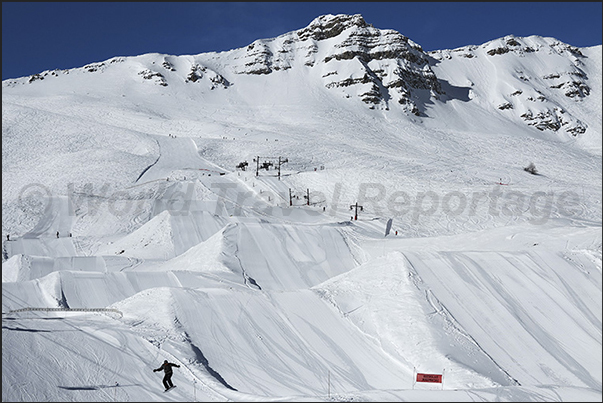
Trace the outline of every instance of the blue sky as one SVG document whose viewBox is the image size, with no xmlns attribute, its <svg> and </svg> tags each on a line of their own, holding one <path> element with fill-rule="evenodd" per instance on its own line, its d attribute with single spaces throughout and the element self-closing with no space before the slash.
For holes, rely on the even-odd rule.
<svg viewBox="0 0 603 403">
<path fill-rule="evenodd" d="M 525 36 L 533 35 L 548 36 L 577 47 L 602 45 L 602 2 L 596 2 L 2 2 L 2 80 L 26 76 L 48 70 L 81 67 L 89 63 L 103 61 L 115 56 L 132 56 L 154 52 L 176 55 L 195 54 L 214 51 L 223 51 L 246 46 L 257 39 L 270 38 L 305 27 L 317 16 L 325 14 L 361 14 L 367 22 L 380 29 L 394 29 L 420 45 L 426 50 L 449 49 L 467 45 L 480 45 L 490 40 L 508 35 Z"/>
</svg>

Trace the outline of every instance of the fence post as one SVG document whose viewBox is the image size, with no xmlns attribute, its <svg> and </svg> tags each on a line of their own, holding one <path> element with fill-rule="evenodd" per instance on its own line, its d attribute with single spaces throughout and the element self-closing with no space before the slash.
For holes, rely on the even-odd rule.
<svg viewBox="0 0 603 403">
<path fill-rule="evenodd" d="M 416 371 L 416 367 L 413 367 L 413 371 L 412 386 L 413 391 L 414 390 L 415 380 L 416 382 L 416 377 L 415 373 Z"/>
</svg>

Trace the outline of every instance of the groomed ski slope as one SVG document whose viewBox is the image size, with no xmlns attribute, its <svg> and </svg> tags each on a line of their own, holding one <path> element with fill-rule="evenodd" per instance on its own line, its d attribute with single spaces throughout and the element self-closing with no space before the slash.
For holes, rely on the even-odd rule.
<svg viewBox="0 0 603 403">
<path fill-rule="evenodd" d="M 158 399 L 160 379 L 150 369 L 165 358 L 183 365 L 174 376 L 179 388 L 167 399 L 208 400 L 265 400 L 274 395 L 286 400 L 327 400 L 327 378 L 331 379 L 331 394 L 346 399 L 393 400 L 437 398 L 467 400 L 476 395 L 488 401 L 493 395 L 507 399 L 557 399 L 564 395 L 596 401 L 600 351 L 592 351 L 600 336 L 597 331 L 600 300 L 589 298 L 602 288 L 590 255 L 574 253 L 572 259 L 547 253 L 501 252 L 393 252 L 388 253 L 312 288 L 290 291 L 254 290 L 236 282 L 216 281 L 216 276 L 188 272 L 58 273 L 24 283 L 3 283 L 3 310 L 9 302 L 39 306 L 43 301 L 24 301 L 15 293 L 46 294 L 46 302 L 63 297 L 70 307 L 108 306 L 123 311 L 123 319 L 95 313 L 22 313 L 4 321 L 3 345 L 17 343 L 28 348 L 3 351 L 3 364 L 36 362 L 35 368 L 56 368 L 52 376 L 23 364 L 5 373 L 4 381 L 15 385 L 5 399 L 22 401 L 33 399 L 32 387 L 18 387 L 20 378 L 35 382 L 35 390 L 53 391 L 50 400 L 111 400 Z M 416 365 L 419 371 L 445 373 L 445 391 L 412 391 L 412 372 Z M 537 262 L 548 259 L 546 272 Z M 559 275 L 576 270 L 574 278 Z M 259 277 L 250 266 L 248 276 Z M 556 386 L 561 378 L 568 386 Z"/>
</svg>

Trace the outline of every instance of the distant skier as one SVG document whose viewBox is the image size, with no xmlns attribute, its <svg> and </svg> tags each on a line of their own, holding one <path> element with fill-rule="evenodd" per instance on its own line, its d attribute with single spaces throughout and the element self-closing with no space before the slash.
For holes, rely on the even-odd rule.
<svg viewBox="0 0 603 403">
<path fill-rule="evenodd" d="M 56 237 L 59 238 L 59 231 L 56 232 Z"/>
<path fill-rule="evenodd" d="M 169 363 L 166 359 L 163 364 L 158 368 L 153 370 L 153 372 L 155 372 L 163 370 L 165 375 L 164 376 L 163 381 L 162 381 L 166 391 L 173 387 L 175 387 L 174 386 L 171 380 L 173 373 L 172 367 L 176 367 L 179 368 L 180 366 L 176 364 L 172 363 Z"/>
</svg>

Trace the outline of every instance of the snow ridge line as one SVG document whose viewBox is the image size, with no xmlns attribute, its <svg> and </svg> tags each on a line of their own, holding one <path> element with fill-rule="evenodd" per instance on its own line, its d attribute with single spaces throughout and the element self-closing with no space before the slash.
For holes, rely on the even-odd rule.
<svg viewBox="0 0 603 403">
<path fill-rule="evenodd" d="M 243 263 L 240 258 L 238 254 L 239 248 L 239 244 L 238 239 L 240 235 L 240 227 L 237 233 L 237 242 L 234 242 L 234 250 L 232 254 L 236 259 L 242 275 L 244 280 L 244 283 L 248 288 L 253 289 L 251 285 L 255 286 L 257 290 L 262 290 L 261 286 L 256 282 L 254 278 L 248 275 L 246 271 Z M 233 227 L 239 227 L 239 223 L 235 223 Z M 226 227 L 223 231 L 223 235 L 226 229 Z"/>
<path fill-rule="evenodd" d="M 157 164 L 157 163 L 161 157 L 161 147 L 157 139 L 154 139 L 157 144 L 159 150 L 159 154 L 155 162 L 150 165 L 142 171 L 138 178 L 136 179 L 135 183 L 138 182 L 145 173 L 152 167 Z"/>
<path fill-rule="evenodd" d="M 408 265 L 409 270 L 412 270 L 411 280 L 417 289 L 425 293 L 425 298 L 427 301 L 433 308 L 436 314 L 441 315 L 446 323 L 459 334 L 465 337 L 473 344 L 498 368 L 510 379 L 514 386 L 522 386 L 520 382 L 512 376 L 494 360 L 492 356 L 486 352 L 472 336 L 466 332 L 454 317 L 439 300 L 431 290 L 419 285 L 424 283 L 411 261 L 403 254 L 404 257 Z"/>
<path fill-rule="evenodd" d="M 317 288 L 310 289 L 315 293 L 324 301 L 329 304 L 353 327 L 361 334 L 366 337 L 374 343 L 374 345 L 379 347 L 385 356 L 389 358 L 394 362 L 410 371 L 412 364 L 403 357 L 397 357 L 393 355 L 384 348 L 382 343 L 379 338 L 367 332 L 352 320 L 348 318 L 349 314 L 365 306 L 364 304 L 352 309 L 352 310 L 345 312 L 337 303 L 329 290 Z"/>
<path fill-rule="evenodd" d="M 219 382 L 225 387 L 234 391 L 238 390 L 232 386 L 222 377 L 220 373 L 211 367 L 208 360 L 203 353 L 199 347 L 193 343 L 188 333 L 185 330 L 184 335 L 186 340 L 193 351 L 196 357 L 197 362 L 201 363 L 205 369 L 215 380 Z"/>
</svg>

